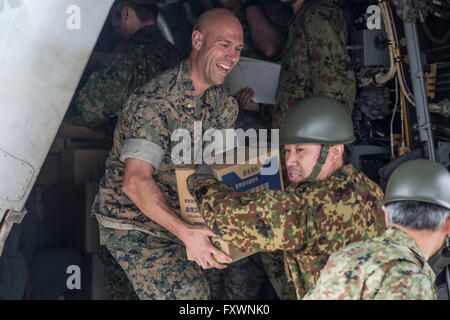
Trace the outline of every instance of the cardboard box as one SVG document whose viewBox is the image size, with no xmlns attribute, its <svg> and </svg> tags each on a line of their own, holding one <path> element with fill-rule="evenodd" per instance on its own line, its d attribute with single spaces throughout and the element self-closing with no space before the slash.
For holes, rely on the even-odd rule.
<svg viewBox="0 0 450 320">
<path fill-rule="evenodd" d="M 283 185 L 282 176 L 280 168 L 280 159 L 278 150 L 273 151 L 272 153 L 264 157 L 259 158 L 257 154 L 252 156 L 252 148 L 237 148 L 240 149 L 231 151 L 234 155 L 235 162 L 237 158 L 237 153 L 243 151 L 245 154 L 246 163 L 242 164 L 212 164 L 211 167 L 217 179 L 226 183 L 233 187 L 237 191 L 246 191 L 250 190 L 256 192 L 266 190 L 283 190 Z M 191 174 L 195 172 L 194 165 L 182 168 L 177 168 L 176 173 L 177 184 L 181 213 L 184 220 L 194 225 L 204 225 L 204 220 L 199 212 L 194 199 L 188 191 L 186 180 Z M 251 255 L 253 253 L 244 252 L 218 238 L 213 240 L 213 244 L 231 257 L 234 262 Z M 276 174 L 266 175 L 261 174 L 263 167 L 266 169 L 272 165 Z M 188 259 L 192 260 L 189 252 L 187 252 Z M 216 258 L 217 261 L 223 263 L 220 259 Z"/>
<path fill-rule="evenodd" d="M 96 149 L 79 149 L 77 150 L 67 150 L 61 153 L 61 162 L 60 166 L 61 172 L 61 183 L 66 184 L 71 184 L 98 183 L 105 172 L 105 162 L 108 154 L 108 150 Z"/>
</svg>

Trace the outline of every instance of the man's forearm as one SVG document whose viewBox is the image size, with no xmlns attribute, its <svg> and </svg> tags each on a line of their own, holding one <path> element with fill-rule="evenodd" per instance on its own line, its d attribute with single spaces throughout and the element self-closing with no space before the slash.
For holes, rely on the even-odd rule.
<svg viewBox="0 0 450 320">
<path fill-rule="evenodd" d="M 181 230 L 189 225 L 185 222 L 171 209 L 159 187 L 151 176 L 135 176 L 130 178 L 126 186 L 124 184 L 124 191 L 127 195 L 146 216 L 160 225 L 176 236 L 181 239 Z"/>
<path fill-rule="evenodd" d="M 203 217 L 207 226 L 224 240 L 229 242 L 234 246 L 245 251 L 259 251 L 294 250 L 304 243 L 304 227 L 297 223 L 299 212 L 291 209 L 301 207 L 301 198 L 294 202 L 295 195 L 279 191 L 267 190 L 263 192 L 236 192 L 229 186 L 214 179 L 205 179 L 196 183 L 193 194 L 199 210 Z"/>
<path fill-rule="evenodd" d="M 279 54 L 282 48 L 283 40 L 282 34 L 263 12 L 261 6 L 257 5 L 246 8 L 246 15 L 252 41 L 253 44 L 260 53 L 262 55 L 266 58 L 274 58 Z"/>
<path fill-rule="evenodd" d="M 213 254 L 226 261 L 231 261 L 231 258 L 212 245 L 210 238 L 216 236 L 211 230 L 204 226 L 192 226 L 181 219 L 173 211 L 168 204 L 162 192 L 153 178 L 153 174 L 155 170 L 153 166 L 141 160 L 130 158 L 126 159 L 126 165 L 122 190 L 146 216 L 165 228 L 177 237 L 183 242 L 195 261 L 203 268 L 209 268 L 213 267 L 222 269 L 226 267 L 220 264 L 214 259 Z"/>
</svg>

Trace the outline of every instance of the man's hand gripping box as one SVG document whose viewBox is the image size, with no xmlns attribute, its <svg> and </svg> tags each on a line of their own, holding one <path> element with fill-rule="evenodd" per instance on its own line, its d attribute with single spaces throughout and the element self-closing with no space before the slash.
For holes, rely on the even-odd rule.
<svg viewBox="0 0 450 320">
<path fill-rule="evenodd" d="M 232 153 L 234 161 L 230 164 L 212 164 L 211 168 L 217 180 L 224 182 L 231 186 L 236 192 L 245 191 L 258 192 L 266 190 L 283 190 L 283 183 L 280 165 L 280 158 L 278 149 L 266 152 L 267 154 L 259 155 L 257 149 L 253 148 L 248 148 L 241 147 L 232 150 L 220 157 L 223 163 L 230 163 L 226 157 Z M 176 174 L 178 192 L 182 217 L 184 220 L 194 225 L 204 225 L 204 220 L 199 212 L 194 199 L 190 194 L 188 190 L 186 181 L 189 176 L 195 172 L 194 166 L 190 166 L 177 169 Z M 232 246 L 218 237 L 212 240 L 214 245 L 232 258 L 234 262 L 253 254 L 252 252 L 244 252 Z M 188 250 L 187 255 L 189 260 L 193 260 Z M 224 263 L 226 262 L 216 257 L 217 262 Z M 245 160 L 245 163 L 237 163 L 237 160 Z"/>
</svg>

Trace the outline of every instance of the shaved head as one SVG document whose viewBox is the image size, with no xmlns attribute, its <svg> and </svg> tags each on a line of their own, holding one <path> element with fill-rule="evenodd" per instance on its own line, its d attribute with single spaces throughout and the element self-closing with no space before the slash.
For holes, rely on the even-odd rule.
<svg viewBox="0 0 450 320">
<path fill-rule="evenodd" d="M 240 22 L 234 14 L 230 10 L 222 8 L 217 8 L 205 12 L 199 17 L 193 29 L 193 30 L 197 30 L 201 32 L 205 36 L 211 31 L 224 26 L 235 27 L 242 30 L 242 26 Z"/>
</svg>

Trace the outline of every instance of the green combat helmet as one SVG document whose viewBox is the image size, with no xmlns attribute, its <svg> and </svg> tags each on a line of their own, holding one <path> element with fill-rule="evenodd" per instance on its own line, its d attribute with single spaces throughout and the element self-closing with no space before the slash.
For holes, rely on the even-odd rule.
<svg viewBox="0 0 450 320">
<path fill-rule="evenodd" d="M 321 96 L 315 96 L 306 98 L 298 102 L 289 110 L 285 117 L 280 129 L 280 145 L 293 144 L 321 144 L 322 146 L 318 160 L 310 176 L 306 181 L 315 181 L 327 157 L 329 148 L 331 145 L 352 143 L 355 139 L 351 116 L 347 109 L 338 101 L 329 97 Z"/>
<path fill-rule="evenodd" d="M 392 174 L 387 185 L 384 200 L 385 204 L 396 201 L 415 200 L 435 204 L 450 209 L 450 173 L 441 165 L 430 160 L 418 159 L 406 162 L 397 168 Z"/>
<path fill-rule="evenodd" d="M 280 144 L 301 144 L 310 143 L 330 145 L 352 143 L 355 139 L 351 116 L 348 111 L 341 103 L 334 99 L 322 96 L 316 96 L 303 99 L 297 103 L 288 111 L 280 129 Z"/>
</svg>

